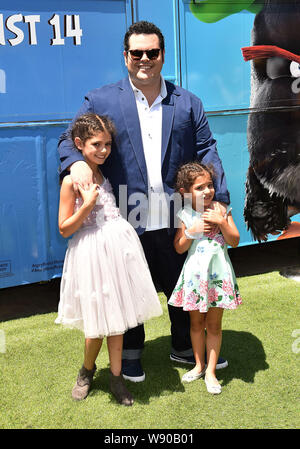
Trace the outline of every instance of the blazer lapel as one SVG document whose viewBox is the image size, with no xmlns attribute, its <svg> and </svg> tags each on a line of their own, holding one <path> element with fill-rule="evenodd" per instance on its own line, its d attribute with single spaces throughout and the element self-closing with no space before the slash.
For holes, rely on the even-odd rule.
<svg viewBox="0 0 300 449">
<path fill-rule="evenodd" d="M 125 78 L 120 88 L 121 92 L 120 97 L 120 104 L 123 115 L 124 120 L 136 159 L 144 180 L 146 187 L 148 182 L 147 179 L 147 171 L 143 148 L 142 138 L 141 133 L 138 114 L 136 103 L 133 91 L 129 82 L 128 78 Z"/>
<path fill-rule="evenodd" d="M 172 87 L 173 89 L 173 86 L 166 82 L 167 90 L 168 94 L 164 99 L 162 103 L 162 140 L 161 157 L 161 161 L 162 165 L 166 153 L 169 141 L 173 123 L 175 107 L 174 99 L 177 96 L 172 95 L 172 90 L 169 88 Z"/>
</svg>

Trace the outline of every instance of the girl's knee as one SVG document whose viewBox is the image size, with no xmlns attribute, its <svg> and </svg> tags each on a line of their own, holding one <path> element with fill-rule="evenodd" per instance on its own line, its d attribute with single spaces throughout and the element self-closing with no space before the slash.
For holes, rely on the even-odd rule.
<svg viewBox="0 0 300 449">
<path fill-rule="evenodd" d="M 191 331 L 199 331 L 197 332 L 204 330 L 205 326 L 205 314 L 198 311 L 192 311 L 194 312 L 190 312 L 190 327 Z"/>
<path fill-rule="evenodd" d="M 221 323 L 207 323 L 206 327 L 207 333 L 211 334 L 212 335 L 216 335 L 216 336 L 221 334 L 222 332 L 222 328 Z"/>
<path fill-rule="evenodd" d="M 210 333 L 216 335 L 220 334 L 222 331 L 222 323 L 223 309 L 215 308 L 217 309 L 211 309 L 207 315 L 206 318 L 206 331 Z"/>
<path fill-rule="evenodd" d="M 222 321 L 220 320 L 207 320 L 206 323 L 206 332 L 212 335 L 219 335 L 222 331 Z"/>
</svg>

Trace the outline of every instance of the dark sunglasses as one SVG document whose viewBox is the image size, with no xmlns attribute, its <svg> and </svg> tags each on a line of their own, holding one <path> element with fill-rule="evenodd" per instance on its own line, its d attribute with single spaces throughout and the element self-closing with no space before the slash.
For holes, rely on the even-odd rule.
<svg viewBox="0 0 300 449">
<path fill-rule="evenodd" d="M 151 49 L 149 50 L 128 50 L 128 54 L 129 52 L 132 59 L 133 60 L 141 60 L 142 56 L 143 58 L 144 53 L 146 53 L 148 59 L 151 60 L 156 60 L 158 57 L 161 49 Z"/>
</svg>

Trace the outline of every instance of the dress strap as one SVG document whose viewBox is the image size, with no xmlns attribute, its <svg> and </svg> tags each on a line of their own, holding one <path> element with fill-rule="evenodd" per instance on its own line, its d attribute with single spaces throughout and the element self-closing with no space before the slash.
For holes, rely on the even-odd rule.
<svg viewBox="0 0 300 449">
<path fill-rule="evenodd" d="M 229 213 L 231 212 L 232 208 L 231 206 L 227 206 L 227 210 L 225 215 L 227 219 Z"/>
</svg>

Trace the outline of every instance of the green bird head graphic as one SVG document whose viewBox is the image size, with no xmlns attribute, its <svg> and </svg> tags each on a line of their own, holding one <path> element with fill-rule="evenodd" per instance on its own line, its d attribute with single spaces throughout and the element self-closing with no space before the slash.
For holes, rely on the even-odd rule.
<svg viewBox="0 0 300 449">
<path fill-rule="evenodd" d="M 192 13 L 197 19 L 203 22 L 208 23 L 213 23 L 221 20 L 230 15 L 246 10 L 252 13 L 257 14 L 263 8 L 264 4 L 264 0 L 191 0 L 189 6 Z"/>
</svg>

